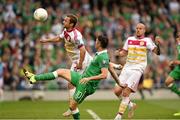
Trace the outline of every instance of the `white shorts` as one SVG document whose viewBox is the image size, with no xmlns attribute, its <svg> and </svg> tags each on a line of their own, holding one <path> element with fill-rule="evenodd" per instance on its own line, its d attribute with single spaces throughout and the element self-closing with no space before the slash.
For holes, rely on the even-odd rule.
<svg viewBox="0 0 180 120">
<path fill-rule="evenodd" d="M 138 87 L 139 81 L 142 75 L 142 72 L 138 70 L 133 70 L 125 68 L 125 69 L 122 70 L 120 75 L 119 78 L 121 86 L 124 86 L 122 87 L 126 86 L 132 90 L 134 92 L 136 92 Z"/>
<path fill-rule="evenodd" d="M 70 70 L 75 71 L 82 73 L 83 73 L 87 66 L 89 66 L 93 58 L 90 56 L 88 52 L 86 52 L 85 58 L 83 62 L 83 65 L 81 70 L 76 69 L 76 66 L 79 61 L 79 59 L 75 60 L 72 61 L 72 64 Z"/>
</svg>

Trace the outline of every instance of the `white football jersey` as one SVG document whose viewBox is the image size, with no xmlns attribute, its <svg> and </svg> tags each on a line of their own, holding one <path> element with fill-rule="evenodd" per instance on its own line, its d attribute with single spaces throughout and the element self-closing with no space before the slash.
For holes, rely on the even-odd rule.
<svg viewBox="0 0 180 120">
<path fill-rule="evenodd" d="M 84 44 L 83 40 L 82 35 L 78 30 L 74 28 L 75 29 L 70 30 L 72 31 L 67 31 L 65 28 L 63 31 L 59 36 L 59 37 L 64 39 L 65 43 L 65 48 L 67 52 L 71 59 L 72 60 L 76 60 L 80 58 L 80 53 L 79 48 L 84 45 Z"/>
<path fill-rule="evenodd" d="M 138 38 L 134 36 L 130 37 L 129 36 L 125 43 L 123 49 L 127 51 L 128 51 L 127 59 L 126 62 L 125 67 L 133 69 L 137 69 L 143 72 L 145 69 L 147 65 L 147 56 L 148 50 L 152 51 L 156 46 L 152 40 L 151 38 L 147 37 L 142 38 Z"/>
</svg>

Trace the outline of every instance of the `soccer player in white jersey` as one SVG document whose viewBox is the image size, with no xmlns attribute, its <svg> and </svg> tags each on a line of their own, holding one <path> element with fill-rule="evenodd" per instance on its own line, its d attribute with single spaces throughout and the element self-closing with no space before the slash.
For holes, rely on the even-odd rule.
<svg viewBox="0 0 180 120">
<path fill-rule="evenodd" d="M 39 40 L 43 43 L 52 42 L 59 42 L 64 40 L 65 44 L 65 48 L 72 62 L 71 69 L 71 70 L 80 72 L 81 74 L 89 64 L 92 59 L 92 58 L 86 50 L 84 44 L 82 34 L 75 28 L 77 21 L 78 21 L 76 16 L 72 14 L 70 14 L 65 17 L 63 22 L 64 28 L 63 32 L 59 35 L 53 38 L 45 39 L 43 39 Z M 69 103 L 72 99 L 73 95 L 75 91 L 75 88 L 72 84 L 68 83 L 69 95 Z M 68 110 L 62 115 L 66 117 L 71 115 L 71 111 L 69 110 Z"/>
<path fill-rule="evenodd" d="M 117 92 L 120 96 L 121 94 L 122 100 L 120 104 L 118 113 L 116 117 L 115 116 L 115 120 L 121 120 L 122 116 L 124 113 L 129 103 L 130 104 L 132 104 L 129 106 L 132 106 L 130 111 L 129 112 L 128 116 L 130 119 L 133 115 L 134 110 L 135 108 L 133 106 L 134 103 L 130 102 L 130 97 L 129 99 L 130 94 L 136 92 L 140 78 L 142 75 L 147 65 L 147 53 L 149 49 L 151 51 L 158 55 L 160 55 L 159 40 L 160 39 L 155 39 L 155 43 L 153 42 L 151 38 L 143 36 L 145 35 L 145 25 L 142 23 L 138 23 L 136 27 L 136 31 L 135 36 L 129 37 L 127 39 L 122 50 L 119 51 L 119 55 L 122 56 L 127 56 L 126 63 L 123 68 L 119 77 L 115 79 L 119 79 L 120 86 L 116 86 L 115 89 L 115 94 L 117 94 Z"/>
</svg>

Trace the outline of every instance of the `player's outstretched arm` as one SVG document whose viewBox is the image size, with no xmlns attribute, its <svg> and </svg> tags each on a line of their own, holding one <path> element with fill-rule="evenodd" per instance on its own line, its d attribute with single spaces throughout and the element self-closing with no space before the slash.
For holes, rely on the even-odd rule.
<svg viewBox="0 0 180 120">
<path fill-rule="evenodd" d="M 63 39 L 58 36 L 55 36 L 57 37 L 46 39 L 40 39 L 41 44 L 42 43 L 55 42 L 59 42 Z"/>
</svg>

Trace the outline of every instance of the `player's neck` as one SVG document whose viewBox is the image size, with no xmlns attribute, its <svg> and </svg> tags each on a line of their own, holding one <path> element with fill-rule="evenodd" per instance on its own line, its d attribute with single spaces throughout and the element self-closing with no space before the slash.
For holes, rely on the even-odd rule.
<svg viewBox="0 0 180 120">
<path fill-rule="evenodd" d="M 103 48 L 99 48 L 98 47 L 97 52 L 100 52 L 105 50 L 107 50 Z"/>
<path fill-rule="evenodd" d="M 74 30 L 74 28 L 66 28 L 67 32 L 70 32 Z"/>
<path fill-rule="evenodd" d="M 144 37 L 144 35 L 140 35 L 142 36 L 135 36 L 139 39 L 145 38 Z"/>
</svg>

